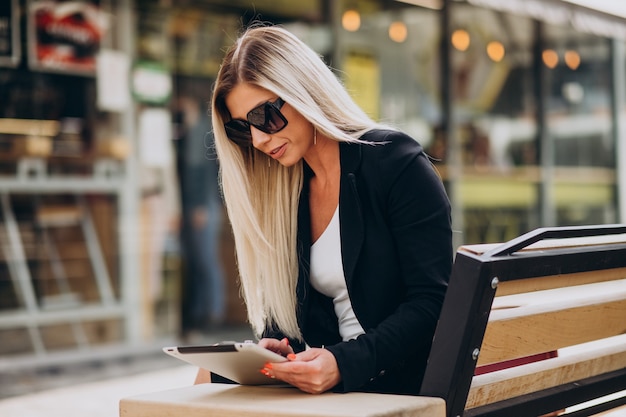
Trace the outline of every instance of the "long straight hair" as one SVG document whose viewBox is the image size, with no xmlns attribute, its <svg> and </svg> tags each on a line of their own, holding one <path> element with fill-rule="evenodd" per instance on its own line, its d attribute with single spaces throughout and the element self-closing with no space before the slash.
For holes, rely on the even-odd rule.
<svg viewBox="0 0 626 417">
<path fill-rule="evenodd" d="M 231 118 L 225 103 L 227 95 L 238 84 L 245 83 L 266 89 L 280 97 L 310 122 L 317 131 L 334 140 L 349 142 L 362 142 L 359 138 L 368 131 L 380 126 L 370 118 L 358 107 L 332 72 L 315 52 L 287 30 L 276 26 L 257 26 L 247 29 L 227 52 L 217 76 L 212 97 L 212 116 L 216 150 L 220 163 L 220 176 L 227 212 L 232 226 L 243 295 L 252 329 L 258 337 L 267 326 L 278 328 L 287 336 L 301 340 L 302 336 L 297 321 L 296 287 L 298 275 L 297 232 L 298 204 L 303 183 L 302 161 L 290 167 L 284 167 L 253 147 L 246 150 L 229 141 L 223 123 Z"/>
</svg>

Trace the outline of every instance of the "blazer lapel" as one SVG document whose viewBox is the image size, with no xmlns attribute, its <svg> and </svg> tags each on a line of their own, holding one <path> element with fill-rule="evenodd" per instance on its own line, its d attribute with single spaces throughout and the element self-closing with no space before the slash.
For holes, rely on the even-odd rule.
<svg viewBox="0 0 626 417">
<path fill-rule="evenodd" d="M 361 150 L 364 145 L 348 143 L 340 143 L 340 150 L 341 172 L 339 207 L 341 246 L 344 272 L 348 289 L 350 290 L 355 268 L 364 239 L 364 224 L 358 192 L 356 173 L 359 167 L 361 160 Z"/>
<path fill-rule="evenodd" d="M 299 262 L 299 271 L 296 291 L 298 303 L 297 318 L 300 329 L 306 328 L 306 320 L 308 308 L 310 300 L 310 282 L 309 278 L 310 272 L 310 257 L 311 235 L 310 219 L 309 196 L 309 183 L 312 173 L 308 165 L 304 162 L 303 167 L 304 180 L 299 202 L 298 215 L 297 251 Z"/>
</svg>

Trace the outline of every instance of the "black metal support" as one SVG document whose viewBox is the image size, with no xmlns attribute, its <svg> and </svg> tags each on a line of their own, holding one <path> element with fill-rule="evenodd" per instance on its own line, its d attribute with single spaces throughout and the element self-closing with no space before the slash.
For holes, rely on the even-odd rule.
<svg viewBox="0 0 626 417">
<path fill-rule="evenodd" d="M 493 249 L 483 254 L 483 258 L 488 258 L 511 254 L 529 246 L 539 241 L 550 239 L 561 239 L 605 235 L 626 234 L 626 225 L 620 224 L 614 225 L 603 225 L 583 226 L 540 228 L 525 234 Z"/>
<path fill-rule="evenodd" d="M 457 253 L 448 290 L 436 332 L 420 395 L 439 397 L 446 399 L 448 415 L 458 415 L 464 408 L 476 364 L 477 356 L 475 350 L 480 349 L 495 291 L 490 282 L 488 268 L 478 258 L 461 253 Z"/>
<path fill-rule="evenodd" d="M 626 234 L 626 225 L 603 225 L 595 226 L 549 228 L 539 229 L 521 236 L 481 255 L 463 251 L 457 253 L 448 289 L 435 335 L 420 395 L 439 397 L 446 400 L 448 417 L 466 416 L 526 416 L 538 415 L 560 409 L 611 393 L 626 389 L 626 369 L 606 374 L 466 411 L 465 407 L 476 364 L 498 282 L 571 273 L 626 267 L 626 243 L 620 243 L 519 252 L 524 248 L 540 240 Z"/>
<path fill-rule="evenodd" d="M 626 389 L 626 368 L 595 377 L 584 379 L 546 390 L 521 396 L 508 400 L 499 402 L 468 410 L 462 416 L 467 417 L 521 417 L 538 416 L 601 397 L 610 393 Z M 575 417 L 590 416 L 626 403 L 626 396 L 618 399 L 574 412 L 561 415 L 568 417 Z"/>
</svg>

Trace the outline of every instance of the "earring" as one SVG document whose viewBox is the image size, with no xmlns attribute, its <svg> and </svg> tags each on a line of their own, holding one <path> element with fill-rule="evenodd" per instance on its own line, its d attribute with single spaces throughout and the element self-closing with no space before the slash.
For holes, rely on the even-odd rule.
<svg viewBox="0 0 626 417">
<path fill-rule="evenodd" d="M 316 145 L 317 141 L 317 130 L 318 129 L 314 128 L 314 145 Z"/>
</svg>

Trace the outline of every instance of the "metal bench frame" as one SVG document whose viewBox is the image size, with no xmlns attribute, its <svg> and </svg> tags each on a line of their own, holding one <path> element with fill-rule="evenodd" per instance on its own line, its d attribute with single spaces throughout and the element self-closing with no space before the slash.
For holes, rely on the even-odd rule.
<svg viewBox="0 0 626 417">
<path fill-rule="evenodd" d="M 524 417 L 548 413 L 626 389 L 626 369 L 616 371 L 558 386 L 553 388 L 466 410 L 465 406 L 495 294 L 499 282 L 555 275 L 626 267 L 626 244 L 606 244 L 595 246 L 552 249 L 548 251 L 519 251 L 536 242 L 548 239 L 558 239 L 621 234 L 626 233 L 626 225 L 543 228 L 532 231 L 480 255 L 464 252 L 457 252 L 448 290 L 434 338 L 427 368 L 420 395 L 445 398 L 448 416 L 488 417 L 495 416 Z M 626 396 L 618 399 L 567 414 L 573 417 L 588 416 L 626 404 Z"/>
</svg>

